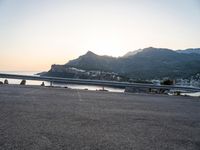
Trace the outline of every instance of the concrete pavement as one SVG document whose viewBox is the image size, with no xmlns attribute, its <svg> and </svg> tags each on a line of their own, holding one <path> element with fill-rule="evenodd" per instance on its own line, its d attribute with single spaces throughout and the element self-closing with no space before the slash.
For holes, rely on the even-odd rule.
<svg viewBox="0 0 200 150">
<path fill-rule="evenodd" d="M 62 149 L 83 150 L 127 150 L 131 149 L 138 150 L 200 150 L 200 99 L 198 98 L 169 96 L 161 95 L 135 94 L 121 93 L 114 93 L 95 91 L 74 90 L 61 88 L 51 88 L 35 86 L 0 85 L 0 149 L 4 149 L 8 150 L 15 149 L 19 150 L 26 149 L 32 150 L 37 149 L 47 149 L 58 150 Z"/>
</svg>

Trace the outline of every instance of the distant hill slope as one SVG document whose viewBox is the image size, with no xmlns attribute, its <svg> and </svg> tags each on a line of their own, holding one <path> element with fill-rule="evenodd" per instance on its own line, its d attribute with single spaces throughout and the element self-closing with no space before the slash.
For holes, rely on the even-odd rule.
<svg viewBox="0 0 200 150">
<path fill-rule="evenodd" d="M 120 60 L 123 64 L 123 66 L 119 67 L 125 69 L 120 73 L 125 73 L 131 77 L 139 79 L 151 79 L 167 77 L 176 78 L 182 78 L 180 77 L 186 78 L 191 76 L 199 72 L 200 72 L 200 55 L 190 54 L 186 54 L 178 53 L 175 51 L 169 49 L 165 49 L 155 48 L 149 47 L 151 48 L 146 48 L 139 52 L 134 55 L 132 55 L 127 58 L 123 58 Z"/>
<path fill-rule="evenodd" d="M 95 70 L 112 71 L 113 69 L 114 63 L 117 62 L 117 58 L 108 56 L 101 56 L 97 55 L 90 51 L 89 51 L 84 55 L 83 55 L 76 59 L 70 61 L 66 64 L 65 64 L 66 66 L 75 67 L 80 69 L 89 70 Z"/>
<path fill-rule="evenodd" d="M 188 54 L 194 53 L 195 54 L 200 54 L 200 48 L 193 48 L 184 50 L 179 50 L 176 52 Z"/>
<path fill-rule="evenodd" d="M 131 51 L 127 53 L 123 56 L 124 58 L 127 57 L 137 54 L 139 52 L 143 51 L 143 49 L 137 49 L 139 50 Z"/>
<path fill-rule="evenodd" d="M 121 75 L 129 77 L 135 79 L 157 79 L 166 77 L 175 78 L 187 78 L 200 72 L 200 55 L 196 53 L 185 52 L 190 50 L 175 51 L 168 49 L 157 48 L 149 47 L 150 48 L 141 49 L 135 52 L 130 52 L 123 56 L 118 58 L 107 56 L 101 56 L 97 55 L 90 51 L 76 59 L 70 61 L 64 65 L 60 65 L 64 68 L 70 67 L 74 67 L 80 69 L 89 70 L 93 70 L 106 71 L 115 72 Z M 48 72 L 51 72 L 52 68 L 51 70 Z"/>
</svg>

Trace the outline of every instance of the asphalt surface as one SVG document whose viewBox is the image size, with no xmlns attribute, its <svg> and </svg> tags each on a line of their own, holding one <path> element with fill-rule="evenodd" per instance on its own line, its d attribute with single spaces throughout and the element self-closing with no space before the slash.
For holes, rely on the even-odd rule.
<svg viewBox="0 0 200 150">
<path fill-rule="evenodd" d="M 28 86 L 0 85 L 0 149 L 11 150 L 24 150 L 22 149 L 30 150 L 41 149 L 56 150 L 60 149 L 79 150 L 169 150 L 200 150 L 200 98 L 182 97 L 158 95 L 118 93 L 114 93 L 95 91 L 74 90 L 68 89 Z"/>
</svg>

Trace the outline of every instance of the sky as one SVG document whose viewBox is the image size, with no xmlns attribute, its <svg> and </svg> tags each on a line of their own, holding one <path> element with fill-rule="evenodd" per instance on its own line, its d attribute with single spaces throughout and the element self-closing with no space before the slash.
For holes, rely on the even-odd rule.
<svg viewBox="0 0 200 150">
<path fill-rule="evenodd" d="M 200 47 L 200 0 L 0 0 L 0 71 L 47 71 L 52 64 L 65 64 L 70 60 L 84 54 L 89 50 L 100 55 L 106 55 L 118 57 L 123 55 L 129 51 L 133 51 L 138 49 L 152 46 L 161 48 L 180 49 L 195 48 Z"/>
</svg>

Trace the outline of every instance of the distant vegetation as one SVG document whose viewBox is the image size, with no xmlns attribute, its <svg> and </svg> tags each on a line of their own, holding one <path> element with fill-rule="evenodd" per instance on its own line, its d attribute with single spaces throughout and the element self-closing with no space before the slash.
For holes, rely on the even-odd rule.
<svg viewBox="0 0 200 150">
<path fill-rule="evenodd" d="M 42 75 L 55 76 L 70 77 L 74 77 L 79 73 L 73 73 L 67 72 L 68 68 L 75 68 L 89 72 L 90 71 L 111 72 L 116 74 L 117 76 L 122 77 L 127 80 L 131 79 L 140 81 L 144 80 L 157 79 L 169 78 L 173 79 L 182 78 L 189 78 L 196 75 L 196 74 L 200 73 L 200 49 L 190 49 L 178 51 L 174 51 L 169 49 L 165 49 L 149 47 L 150 48 L 141 49 L 136 51 L 130 52 L 126 54 L 122 57 L 117 58 L 108 56 L 101 56 L 97 55 L 90 51 L 76 59 L 72 60 L 67 63 L 63 65 L 52 65 L 52 68 L 47 72 Z M 79 78 L 83 78 L 80 75 Z"/>
<path fill-rule="evenodd" d="M 166 85 L 173 85 L 173 80 L 167 79 L 162 82 L 161 83 L 161 84 Z"/>
</svg>

